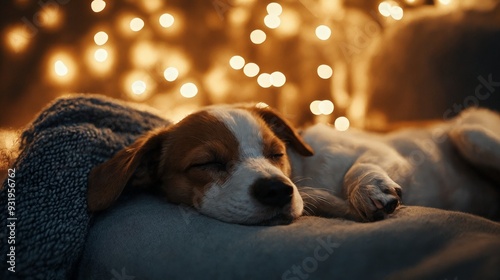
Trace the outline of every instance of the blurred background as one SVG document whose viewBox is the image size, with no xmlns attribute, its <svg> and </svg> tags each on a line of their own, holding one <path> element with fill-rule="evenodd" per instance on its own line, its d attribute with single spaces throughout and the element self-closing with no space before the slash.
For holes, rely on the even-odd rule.
<svg viewBox="0 0 500 280">
<path fill-rule="evenodd" d="M 500 9 L 497 0 L 406 0 L 390 1 L 358 0 L 296 0 L 274 1 L 240 0 L 86 0 L 2 0 L 0 6 L 0 128 L 3 148 L 11 147 L 17 131 L 26 126 L 49 101 L 68 93 L 97 93 L 123 100 L 142 103 L 157 108 L 165 118 L 177 120 L 200 107 L 216 103 L 263 102 L 280 110 L 295 124 L 303 126 L 316 122 L 329 122 L 341 131 L 356 127 L 381 130 L 395 123 L 450 118 L 471 105 L 500 109 Z"/>
</svg>

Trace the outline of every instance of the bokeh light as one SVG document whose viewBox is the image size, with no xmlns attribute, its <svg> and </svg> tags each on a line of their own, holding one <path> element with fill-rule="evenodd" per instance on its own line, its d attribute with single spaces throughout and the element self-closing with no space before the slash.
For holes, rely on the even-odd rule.
<svg viewBox="0 0 500 280">
<path fill-rule="evenodd" d="M 260 70 L 260 68 L 257 64 L 253 63 L 248 63 L 244 66 L 243 70 L 244 74 L 248 77 L 253 77 L 257 76 Z"/>
<path fill-rule="evenodd" d="M 105 62 L 108 57 L 108 52 L 107 50 L 103 48 L 100 48 L 96 50 L 94 54 L 94 57 L 97 62 Z"/>
<path fill-rule="evenodd" d="M 334 109 L 334 105 L 332 101 L 328 100 L 323 100 L 318 104 L 318 108 L 321 114 L 325 115 L 329 115 L 333 113 Z"/>
<path fill-rule="evenodd" d="M 280 18 L 278 16 L 272 15 L 266 15 L 264 19 L 264 22 L 267 27 L 271 29 L 274 29 L 280 26 L 281 22 Z"/>
<path fill-rule="evenodd" d="M 29 45 L 32 35 L 28 29 L 24 26 L 20 25 L 12 28 L 8 30 L 7 31 L 5 35 L 5 40 L 6 44 L 10 50 L 16 53 L 25 51 Z"/>
<path fill-rule="evenodd" d="M 323 79 L 328 79 L 333 76 L 333 71 L 331 67 L 327 65 L 323 64 L 319 66 L 318 65 L 317 72 L 318 76 Z"/>
<path fill-rule="evenodd" d="M 344 131 L 348 130 L 350 126 L 350 123 L 347 117 L 342 116 L 337 118 L 334 123 L 335 128 L 340 131 Z"/>
<path fill-rule="evenodd" d="M 170 82 L 171 82 L 175 81 L 178 77 L 179 76 L 179 72 L 177 68 L 173 67 L 169 67 L 165 69 L 163 74 L 164 74 L 165 81 L 166 80 Z"/>
<path fill-rule="evenodd" d="M 310 111 L 315 115 L 320 115 L 322 114 L 319 108 L 319 106 L 321 102 L 322 101 L 316 100 L 315 100 L 310 103 Z"/>
<path fill-rule="evenodd" d="M 93 12 L 98 13 L 102 11 L 103 11 L 106 6 L 106 5 L 105 1 L 101 0 L 93 0 L 91 4 L 91 8 Z"/>
<path fill-rule="evenodd" d="M 272 73 L 271 73 L 270 77 L 272 86 L 277 87 L 281 87 L 285 84 L 286 80 L 286 77 L 282 72 L 276 71 Z"/>
<path fill-rule="evenodd" d="M 274 16 L 280 16 L 283 10 L 281 5 L 279 3 L 273 2 L 267 5 L 266 9 L 269 15 Z"/>
<path fill-rule="evenodd" d="M 165 28 L 171 27 L 174 23 L 174 18 L 171 14 L 167 13 L 165 13 L 160 16 L 159 21 L 160 25 Z"/>
<path fill-rule="evenodd" d="M 134 18 L 130 21 L 130 29 L 135 32 L 137 32 L 141 30 L 144 26 L 144 21 L 140 18 L 136 18 L 138 17 Z"/>
<path fill-rule="evenodd" d="M 94 36 L 94 40 L 95 44 L 101 46 L 105 44 L 108 40 L 108 38 L 109 38 L 107 33 L 103 31 L 98 31 Z"/>
<path fill-rule="evenodd" d="M 260 87 L 261 86 L 263 88 L 268 88 L 272 86 L 271 77 L 271 75 L 267 73 L 263 73 L 259 75 L 257 81 Z"/>
<path fill-rule="evenodd" d="M 67 76 L 69 72 L 68 66 L 61 60 L 57 60 L 54 64 L 54 71 L 57 76 L 62 77 Z"/>
<path fill-rule="evenodd" d="M 194 83 L 189 82 L 184 84 L 183 84 L 180 89 L 180 92 L 183 97 L 188 98 L 192 98 L 196 96 L 198 92 L 198 88 L 197 87 Z"/>
<path fill-rule="evenodd" d="M 141 95 L 145 93 L 147 88 L 147 86 L 145 82 L 141 80 L 136 80 L 138 81 L 134 81 L 131 86 L 132 93 L 136 95 Z"/>
<path fill-rule="evenodd" d="M 242 69 L 245 65 L 245 59 L 242 57 L 238 55 L 234 55 L 236 56 L 231 57 L 229 63 L 232 69 L 238 70 Z"/>
<path fill-rule="evenodd" d="M 317 27 L 315 31 L 316 36 L 321 40 L 327 40 L 330 38 L 331 34 L 331 30 L 328 26 L 324 25 L 321 25 Z"/>
<path fill-rule="evenodd" d="M 257 44 L 262 44 L 266 39 L 266 33 L 263 31 L 259 29 L 255 29 L 257 30 L 252 31 L 250 35 L 250 40 L 251 38 L 252 43 Z"/>
</svg>

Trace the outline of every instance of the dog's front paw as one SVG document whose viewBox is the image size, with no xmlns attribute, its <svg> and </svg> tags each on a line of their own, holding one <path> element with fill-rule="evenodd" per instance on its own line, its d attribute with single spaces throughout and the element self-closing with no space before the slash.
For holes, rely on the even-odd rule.
<svg viewBox="0 0 500 280">
<path fill-rule="evenodd" d="M 354 211 L 362 221 L 376 221 L 384 219 L 390 214 L 394 212 L 401 202 L 402 196 L 402 188 L 390 178 L 381 176 L 379 177 L 363 178 L 358 184 L 354 186 L 349 194 L 348 199 Z"/>
</svg>

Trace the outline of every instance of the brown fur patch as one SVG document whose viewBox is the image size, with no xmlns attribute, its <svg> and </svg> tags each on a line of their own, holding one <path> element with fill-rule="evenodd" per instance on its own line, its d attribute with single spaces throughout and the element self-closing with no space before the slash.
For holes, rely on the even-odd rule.
<svg viewBox="0 0 500 280">
<path fill-rule="evenodd" d="M 239 143 L 230 130 L 219 120 L 205 111 L 201 111 L 187 117 L 177 124 L 170 128 L 168 140 L 162 148 L 162 160 L 160 164 L 159 174 L 162 182 L 162 188 L 171 202 L 191 204 L 203 196 L 207 188 L 214 182 L 223 183 L 229 178 L 232 167 L 239 158 Z"/>
</svg>

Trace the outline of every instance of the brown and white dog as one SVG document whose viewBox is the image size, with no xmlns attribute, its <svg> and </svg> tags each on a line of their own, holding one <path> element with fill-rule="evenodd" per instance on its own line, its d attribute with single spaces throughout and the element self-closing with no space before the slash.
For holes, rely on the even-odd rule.
<svg viewBox="0 0 500 280">
<path fill-rule="evenodd" d="M 243 106 L 214 106 L 190 115 L 175 125 L 150 132 L 109 160 L 93 169 L 89 175 L 88 205 L 90 211 L 100 211 L 110 206 L 127 186 L 155 191 L 173 203 L 191 205 L 203 214 L 226 222 L 244 224 L 277 224 L 288 223 L 303 214 L 345 218 L 360 221 L 372 221 L 384 219 L 400 205 L 404 186 L 405 204 L 427 206 L 468 212 L 498 219 L 500 212 L 500 175 L 500 117 L 494 112 L 483 110 L 468 110 L 461 117 L 429 127 L 411 129 L 382 135 L 352 130 L 343 133 L 324 125 L 312 126 L 299 135 L 285 119 L 272 109 Z"/>
<path fill-rule="evenodd" d="M 313 152 L 286 120 L 270 109 L 244 106 L 214 106 L 192 114 L 172 126 L 155 130 L 142 137 L 130 146 L 122 150 L 109 160 L 93 169 L 89 175 L 88 206 L 90 211 L 98 211 L 109 207 L 118 197 L 127 185 L 156 191 L 170 202 L 194 206 L 201 213 L 226 222 L 245 224 L 268 224 L 287 223 L 303 214 L 303 201 L 295 185 L 290 178 L 291 168 L 287 153 L 287 147 L 292 149 L 301 156 L 311 156 Z"/>
</svg>

